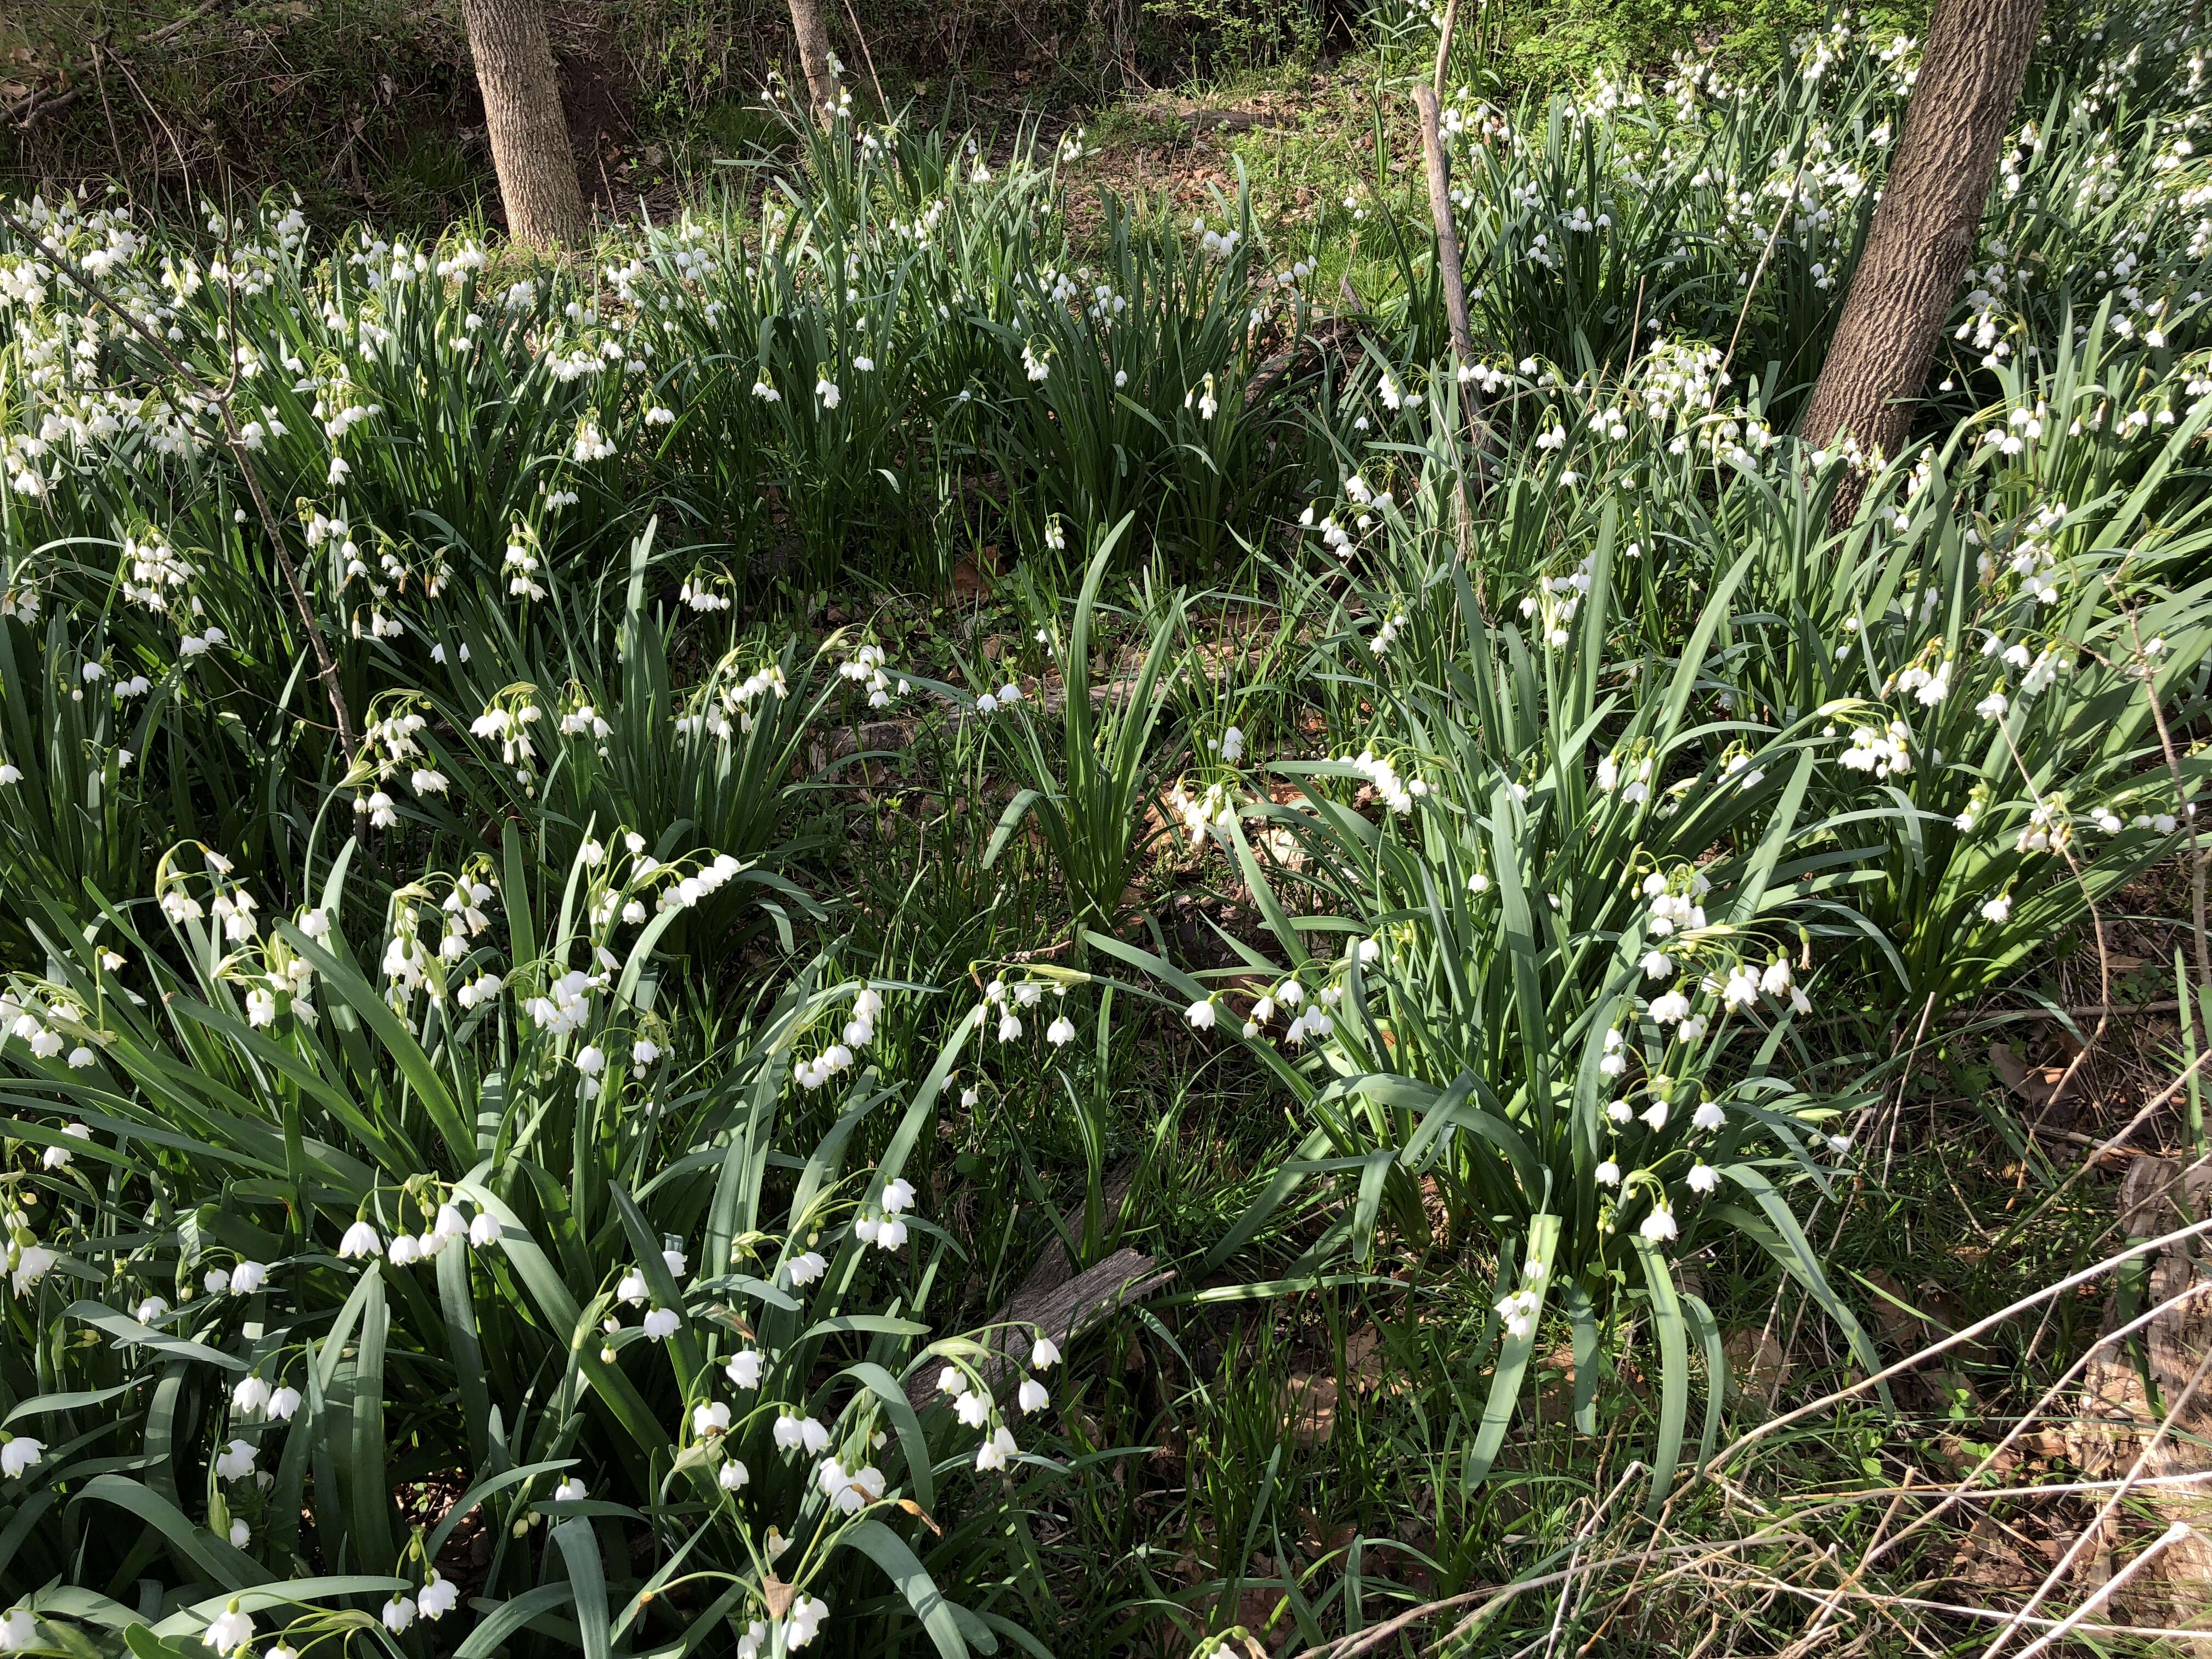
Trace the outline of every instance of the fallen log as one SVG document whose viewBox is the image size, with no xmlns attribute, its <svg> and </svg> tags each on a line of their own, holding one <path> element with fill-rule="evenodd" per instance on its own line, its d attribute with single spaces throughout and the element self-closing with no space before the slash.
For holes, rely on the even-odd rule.
<svg viewBox="0 0 2212 1659">
<path fill-rule="evenodd" d="M 994 1389 L 1010 1373 L 1026 1368 L 1034 1339 L 1041 1334 L 1063 1347 L 1119 1310 L 1149 1297 L 1176 1277 L 1172 1270 L 1157 1270 L 1154 1259 L 1127 1246 L 1082 1273 L 1076 1273 L 1063 1240 L 1054 1240 L 989 1322 L 986 1342 L 991 1352 L 980 1367 L 987 1384 Z M 1109 1174 L 1103 1191 L 1104 1218 L 1109 1223 L 1125 1199 L 1137 1173 L 1134 1164 L 1122 1164 Z M 941 1396 L 936 1386 L 940 1368 L 933 1365 L 908 1381 L 908 1399 L 918 1412 Z M 1062 1217 L 1062 1239 L 1081 1238 L 1085 1208 L 1078 1206 Z"/>
<path fill-rule="evenodd" d="M 2069 1454 L 2087 1480 L 2124 1476 L 2150 1447 L 2130 1504 L 2114 1512 L 2075 1569 L 2083 1588 L 2098 1590 L 2126 1573 L 2128 1581 L 2114 1599 L 2129 1618 L 2153 1621 L 2202 1619 L 2212 1597 L 2212 1539 L 2197 1529 L 2212 1524 L 2212 1498 L 2178 1480 L 2212 1469 L 2212 1401 L 2188 1387 L 2212 1346 L 2212 1267 L 2197 1254 L 2201 1237 L 2160 1251 L 2152 1261 L 2143 1299 L 2150 1305 L 2175 1301 L 2148 1326 L 2140 1356 L 2125 1345 L 2100 1349 L 2084 1375 L 2079 1418 L 2067 1430 Z M 2122 1182 L 2118 1206 L 2121 1230 L 2130 1237 L 2155 1237 L 2212 1213 L 2212 1170 L 2189 1169 L 2163 1157 L 2142 1156 L 2134 1160 Z M 2130 1575 L 2124 1558 L 2147 1551 L 2154 1534 L 2175 1522 L 2188 1523 L 2185 1534 Z M 2107 1333 L 2124 1322 L 2117 1291 L 2105 1316 Z M 2160 1425 L 2179 1407 L 2176 1420 L 2161 1433 Z"/>
</svg>

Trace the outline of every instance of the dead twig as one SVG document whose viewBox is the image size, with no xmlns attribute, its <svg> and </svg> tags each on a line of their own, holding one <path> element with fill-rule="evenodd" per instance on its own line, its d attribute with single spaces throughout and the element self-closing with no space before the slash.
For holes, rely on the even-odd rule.
<svg viewBox="0 0 2212 1659">
<path fill-rule="evenodd" d="M 212 13 L 222 0 L 204 0 L 191 10 L 118 48 L 109 42 L 105 29 L 89 43 L 95 77 L 102 56 L 111 62 L 148 49 L 164 46 Z M 84 84 L 81 82 L 51 93 L 36 88 L 0 112 L 0 118 L 25 130 L 70 106 L 84 94 Z M 62 78 L 66 83 L 70 79 L 65 69 Z"/>
<path fill-rule="evenodd" d="M 2079 1532 L 2012 1621 L 1994 1636 L 1979 1659 L 1995 1659 L 2020 1628 L 2020 1617 L 2032 1614 L 2094 1539 L 2103 1535 L 2103 1529 L 2156 1452 L 2212 1369 L 2212 1350 L 2209 1350 L 2185 1387 L 2168 1406 L 2161 1419 L 2118 1487 L 2113 1491 L 2092 1522 Z M 2151 1551 L 2147 1551 L 2133 1565 L 2188 1534 L 2190 1528 L 2178 1522 Z M 2099 1595 L 2092 1596 L 2081 1611 L 2089 1612 L 2127 1576 L 2124 1572 L 2104 1586 Z M 2027 1659 L 2049 1645 L 2049 1634 L 2022 1650 L 2019 1659 Z"/>
<path fill-rule="evenodd" d="M 2015 1240 L 2027 1225 L 2051 1206 L 2103 1157 L 2120 1146 L 2154 1113 L 2174 1098 L 2186 1084 L 2212 1057 L 2212 1050 L 2205 1050 L 2185 1067 L 2172 1084 L 2144 1104 L 2118 1132 L 2098 1146 L 2067 1177 L 1998 1241 L 2000 1247 Z M 2057 1087 L 2063 1088 L 2066 1079 L 2063 1076 Z"/>
<path fill-rule="evenodd" d="M 2136 1004 L 2092 1004 L 2065 1006 L 2045 1006 L 1978 1011 L 1956 1011 L 1944 1017 L 1947 1024 L 1965 1024 L 1984 1019 L 1992 1023 L 2016 1019 L 2063 1020 L 2114 1015 L 2123 1016 L 2177 1012 L 2182 1005 L 2176 998 Z"/>
<path fill-rule="evenodd" d="M 1486 490 L 1490 434 L 1480 415 L 1479 400 L 1468 374 L 1474 356 L 1462 257 L 1449 181 L 1449 161 L 1443 142 L 1438 90 L 1431 85 L 1417 84 L 1412 90 L 1421 131 L 1425 178 L 1436 240 L 1437 272 L 1443 295 L 1452 346 L 1452 382 L 1449 390 L 1470 447 L 1476 490 Z M 1466 469 L 1460 469 L 1460 544 L 1462 558 L 1471 558 L 1474 514 L 1467 489 Z M 1444 60 L 1440 48 L 1438 76 Z"/>
<path fill-rule="evenodd" d="M 2116 1255 L 2034 1292 L 1881 1370 L 1758 1425 L 1718 1451 L 1702 1467 L 1705 1470 L 1717 1470 L 1758 1442 L 1794 1423 L 1819 1413 L 1919 1366 L 1939 1353 L 1973 1341 L 2029 1310 L 2104 1276 L 2136 1257 L 2212 1231 L 2212 1218 L 2207 1218 L 2155 1238 L 2137 1241 Z"/>
</svg>

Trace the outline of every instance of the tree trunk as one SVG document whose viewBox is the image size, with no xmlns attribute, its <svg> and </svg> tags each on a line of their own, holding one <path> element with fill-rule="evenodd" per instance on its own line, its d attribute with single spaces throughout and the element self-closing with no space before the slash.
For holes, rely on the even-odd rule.
<svg viewBox="0 0 2212 1659">
<path fill-rule="evenodd" d="M 560 97 L 541 0 L 463 0 L 463 8 L 509 234 L 516 240 L 543 247 L 575 244 L 584 239 L 589 224 Z"/>
<path fill-rule="evenodd" d="M 1827 356 L 1800 428 L 1805 441 L 1825 449 L 1846 433 L 1870 454 L 1893 459 L 1903 445 L 1980 224 L 1996 162 L 2036 39 L 2045 0 L 1937 0 L 1899 144 Z M 1841 520 L 1856 510 L 1858 475 L 1848 473 L 1836 505 Z"/>
<path fill-rule="evenodd" d="M 789 0 L 790 11 L 809 95 L 810 114 L 825 133 L 835 128 L 841 88 L 834 68 L 829 35 L 817 0 Z"/>
</svg>

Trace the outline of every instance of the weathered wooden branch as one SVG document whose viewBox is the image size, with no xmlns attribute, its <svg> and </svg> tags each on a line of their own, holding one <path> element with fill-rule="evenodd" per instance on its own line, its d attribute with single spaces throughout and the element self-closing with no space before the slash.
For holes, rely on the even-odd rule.
<svg viewBox="0 0 2212 1659">
<path fill-rule="evenodd" d="M 1157 1270 L 1154 1259 L 1126 1247 L 1082 1273 L 1032 1297 L 1019 1291 L 994 1316 L 990 1345 L 993 1351 L 980 1367 L 985 1382 L 994 1387 L 1010 1372 L 1027 1364 L 1033 1334 L 1042 1334 L 1063 1347 L 1115 1311 L 1146 1299 L 1175 1279 L 1174 1270 Z M 918 1412 L 941 1396 L 937 1391 L 938 1367 L 929 1366 L 908 1382 L 908 1397 Z"/>
<path fill-rule="evenodd" d="M 2154 1621 L 2201 1611 L 2202 1586 L 2212 1575 L 2212 1540 L 2197 1532 L 2209 1515 L 2205 1498 L 2181 1483 L 2207 1470 L 2212 1407 L 2191 1383 L 2201 1375 L 2212 1346 L 2212 1276 L 2200 1255 L 2184 1243 L 2153 1255 L 2141 1301 L 2160 1309 L 2139 1346 L 2100 1347 L 2084 1374 L 2078 1413 L 2063 1428 L 2070 1457 L 2089 1480 L 2123 1474 L 2141 1485 L 2124 1513 L 2109 1503 L 2076 1547 L 2072 1575 L 2082 1588 L 2102 1587 L 2116 1579 L 2117 1554 L 2142 1544 L 2143 1522 L 2191 1522 L 2185 1545 L 2127 1591 L 2129 1616 Z M 2130 1238 L 2156 1237 L 2212 1212 L 2212 1170 L 2184 1168 L 2170 1159 L 2143 1155 L 2130 1164 L 2118 1194 L 2119 1229 Z M 2109 1335 L 2134 1310 L 2116 1291 L 2105 1311 L 2104 1331 Z"/>
<path fill-rule="evenodd" d="M 1289 346 L 1263 361 L 1246 385 L 1243 401 L 1248 408 L 1263 399 L 1285 381 L 1301 359 L 1317 356 L 1337 348 L 1358 332 L 1359 324 L 1354 317 L 1338 315 L 1319 320 Z"/>
<path fill-rule="evenodd" d="M 1186 106 L 1176 110 L 1177 117 L 1198 131 L 1210 128 L 1241 131 L 1250 131 L 1263 126 L 1280 126 L 1289 125 L 1286 118 L 1274 112 L 1211 109 L 1194 106 Z"/>
<path fill-rule="evenodd" d="M 1082 1273 L 1076 1273 L 1064 1242 L 1055 1239 L 991 1320 L 990 1355 L 980 1369 L 994 1388 L 1010 1372 L 1026 1366 L 1034 1334 L 1040 1333 L 1063 1346 L 1119 1309 L 1143 1299 L 1175 1278 L 1173 1270 L 1156 1271 L 1153 1258 L 1124 1247 Z M 1121 1207 L 1138 1173 L 1134 1162 L 1124 1162 L 1108 1174 L 1102 1194 L 1106 1223 Z M 941 1368 L 931 1366 L 908 1382 L 908 1399 L 918 1411 L 938 1397 L 937 1381 Z M 1085 1206 L 1079 1203 L 1062 1216 L 1060 1231 L 1065 1238 L 1081 1239 Z"/>
</svg>

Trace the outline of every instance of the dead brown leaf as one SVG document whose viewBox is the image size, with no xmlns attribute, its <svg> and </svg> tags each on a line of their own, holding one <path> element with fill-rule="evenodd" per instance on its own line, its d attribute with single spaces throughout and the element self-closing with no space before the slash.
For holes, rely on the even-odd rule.
<svg viewBox="0 0 2212 1659">
<path fill-rule="evenodd" d="M 2014 1052 L 2009 1044 L 1992 1044 L 1988 1054 L 1991 1067 L 2008 1089 L 2034 1110 L 2042 1111 L 2059 1099 L 2058 1089 L 2066 1068 L 2059 1066 L 2031 1066 Z M 2077 1071 L 2075 1079 L 2066 1086 L 2066 1098 L 2074 1097 L 2080 1091 L 2081 1074 Z"/>
<path fill-rule="evenodd" d="M 1282 1395 L 1283 1425 L 1300 1446 L 1313 1446 L 1328 1441 L 1333 1433 L 1340 1393 L 1335 1378 L 1298 1373 L 1289 1377 Z"/>
<path fill-rule="evenodd" d="M 1731 1396 L 1764 1401 L 1788 1382 L 1790 1367 L 1781 1340 L 1771 1329 L 1745 1327 L 1725 1334 L 1723 1346 L 1729 1367 L 1729 1385 Z"/>
</svg>

